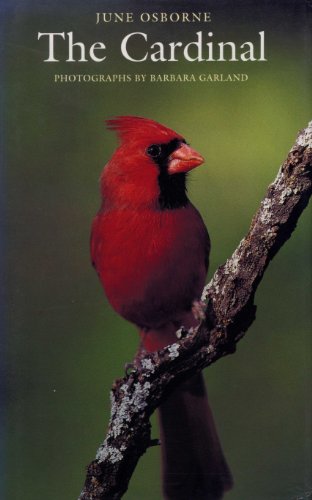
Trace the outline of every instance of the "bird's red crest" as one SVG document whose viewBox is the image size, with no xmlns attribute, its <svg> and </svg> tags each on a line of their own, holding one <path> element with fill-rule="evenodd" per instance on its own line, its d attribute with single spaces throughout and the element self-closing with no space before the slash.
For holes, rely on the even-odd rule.
<svg viewBox="0 0 312 500">
<path fill-rule="evenodd" d="M 153 120 L 136 116 L 119 116 L 106 120 L 106 123 L 109 130 L 116 131 L 121 141 L 125 141 L 130 137 L 132 141 L 137 139 L 141 140 L 145 138 L 148 140 L 152 137 L 153 141 L 166 142 L 176 138 L 182 139 L 182 136 L 170 129 Z"/>
</svg>

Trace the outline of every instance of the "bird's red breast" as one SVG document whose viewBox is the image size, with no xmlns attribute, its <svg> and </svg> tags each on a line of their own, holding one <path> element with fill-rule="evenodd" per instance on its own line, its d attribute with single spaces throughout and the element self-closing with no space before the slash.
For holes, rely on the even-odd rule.
<svg viewBox="0 0 312 500">
<path fill-rule="evenodd" d="M 199 298 L 204 284 L 206 273 L 206 258 L 208 251 L 208 241 L 205 227 L 197 210 L 190 204 L 182 209 L 158 211 L 149 209 L 137 210 L 115 210 L 99 213 L 93 224 L 92 251 L 93 260 L 109 301 L 118 313 L 141 328 L 158 328 L 171 321 L 178 321 L 181 314 L 191 308 L 192 301 Z"/>
</svg>

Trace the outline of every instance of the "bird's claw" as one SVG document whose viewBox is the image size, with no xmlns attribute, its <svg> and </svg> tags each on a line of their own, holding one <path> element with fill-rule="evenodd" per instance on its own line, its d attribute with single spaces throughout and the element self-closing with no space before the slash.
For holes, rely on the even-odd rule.
<svg viewBox="0 0 312 500">
<path fill-rule="evenodd" d="M 161 443 L 160 439 L 156 438 L 157 439 L 151 439 L 149 443 L 148 447 L 152 447 L 161 445 Z"/>
<path fill-rule="evenodd" d="M 188 332 L 188 330 L 182 325 L 175 333 L 176 336 L 179 340 L 187 336 Z"/>
<path fill-rule="evenodd" d="M 127 375 L 128 377 L 131 373 L 135 373 L 137 370 L 137 366 L 136 368 L 135 364 L 131 363 L 126 363 L 124 367 L 126 377 Z"/>
<path fill-rule="evenodd" d="M 192 308 L 192 312 L 195 319 L 199 321 L 203 321 L 205 318 L 206 305 L 204 302 L 200 301 L 193 301 Z"/>
</svg>

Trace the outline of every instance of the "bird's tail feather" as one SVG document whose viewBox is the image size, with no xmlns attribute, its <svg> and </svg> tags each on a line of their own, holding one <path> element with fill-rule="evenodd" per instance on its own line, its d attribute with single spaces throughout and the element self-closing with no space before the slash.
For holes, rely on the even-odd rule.
<svg viewBox="0 0 312 500">
<path fill-rule="evenodd" d="M 223 493 L 231 488 L 233 483 L 231 473 L 224 457 L 208 401 L 205 385 L 202 374 L 198 374 L 182 384 L 172 392 L 168 398 L 159 408 L 159 416 L 161 435 L 162 467 L 164 499 L 169 500 L 216 500 L 223 498 Z"/>
<path fill-rule="evenodd" d="M 225 491 L 229 490 L 233 484 L 231 473 L 224 457 L 211 410 L 209 404 L 203 376 L 199 373 L 176 387 L 158 409 L 159 416 L 162 460 L 163 488 L 165 500 L 217 500 L 222 498 Z M 155 351 L 175 342 L 177 338 L 175 335 L 176 325 L 168 324 L 156 330 L 146 330 L 140 332 L 144 348 L 148 351 Z M 190 312 L 180 321 L 188 328 L 197 324 Z"/>
</svg>

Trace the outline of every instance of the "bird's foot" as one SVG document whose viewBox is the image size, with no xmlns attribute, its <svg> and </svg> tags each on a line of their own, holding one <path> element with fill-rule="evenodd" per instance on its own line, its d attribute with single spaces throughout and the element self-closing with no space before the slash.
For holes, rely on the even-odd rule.
<svg viewBox="0 0 312 500">
<path fill-rule="evenodd" d="M 200 301 L 193 301 L 192 308 L 192 312 L 195 319 L 199 321 L 203 321 L 205 318 L 206 305 L 204 302 Z"/>
<path fill-rule="evenodd" d="M 126 377 L 127 375 L 128 377 L 131 373 L 135 373 L 137 370 L 137 368 L 135 364 L 133 363 L 126 363 L 124 367 Z"/>
<path fill-rule="evenodd" d="M 188 332 L 188 328 L 187 330 L 183 325 L 181 327 L 176 330 L 175 334 L 176 336 L 179 340 L 187 336 Z"/>
<path fill-rule="evenodd" d="M 156 438 L 155 439 L 151 439 L 148 445 L 148 447 L 152 447 L 161 445 L 161 443 L 160 439 Z"/>
</svg>

